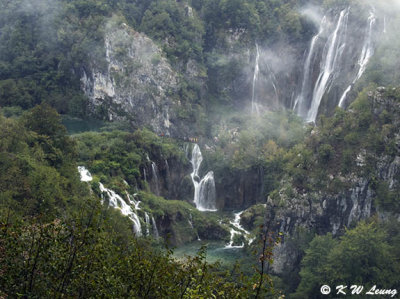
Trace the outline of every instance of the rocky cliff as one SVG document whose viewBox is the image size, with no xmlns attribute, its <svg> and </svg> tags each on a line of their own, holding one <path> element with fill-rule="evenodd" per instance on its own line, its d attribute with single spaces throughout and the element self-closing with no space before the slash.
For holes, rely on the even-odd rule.
<svg viewBox="0 0 400 299">
<path fill-rule="evenodd" d="M 171 68 L 160 47 L 144 34 L 137 32 L 123 23 L 110 21 L 105 28 L 104 44 L 105 50 L 105 59 L 103 63 L 94 61 L 90 62 L 90 69 L 83 69 L 81 78 L 82 88 L 91 101 L 93 111 L 104 114 L 109 120 L 124 118 L 139 126 L 147 126 L 159 134 L 171 135 L 171 121 L 175 116 L 174 107 L 179 106 L 179 100 L 170 96 L 177 92 L 179 79 L 177 73 Z"/>
<path fill-rule="evenodd" d="M 300 260 L 301 250 L 294 245 L 293 239 L 300 231 L 321 234 L 331 233 L 335 236 L 341 235 L 346 227 L 350 227 L 360 220 L 376 215 L 381 218 L 396 217 L 400 222 L 400 212 L 395 203 L 400 189 L 400 117 L 400 104 L 398 98 L 390 96 L 390 92 L 384 88 L 379 88 L 374 92 L 368 93 L 368 103 L 372 113 L 370 128 L 377 119 L 381 119 L 389 110 L 391 116 L 381 128 L 384 142 L 394 144 L 389 154 L 386 152 L 379 154 L 369 148 L 363 147 L 359 148 L 352 170 L 346 174 L 336 171 L 328 170 L 328 181 L 332 182 L 336 180 L 340 187 L 333 191 L 329 190 L 328 186 L 306 192 L 293 188 L 289 192 L 284 187 L 277 196 L 268 198 L 266 221 L 270 230 L 276 233 L 281 232 L 284 236 L 283 242 L 274 249 L 275 257 L 273 267 L 273 271 L 280 274 L 290 272 Z M 347 113 L 355 114 L 351 117 L 360 117 L 356 111 L 351 110 Z M 318 134 L 319 128 L 315 128 L 314 134 Z M 387 133 L 388 127 L 392 134 Z"/>
</svg>

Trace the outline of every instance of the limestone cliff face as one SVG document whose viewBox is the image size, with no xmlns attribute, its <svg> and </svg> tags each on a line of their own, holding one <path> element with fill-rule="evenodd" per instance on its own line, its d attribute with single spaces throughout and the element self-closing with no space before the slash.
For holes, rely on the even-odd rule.
<svg viewBox="0 0 400 299">
<path fill-rule="evenodd" d="M 96 61 L 90 62 L 90 69 L 83 70 L 81 80 L 82 88 L 90 100 L 94 111 L 101 111 L 111 120 L 122 118 L 128 119 L 138 126 L 148 126 L 158 133 L 171 134 L 172 125 L 171 120 L 174 116 L 174 107 L 179 106 L 179 100 L 172 100 L 172 96 L 178 89 L 178 77 L 163 55 L 162 50 L 149 38 L 145 35 L 137 32 L 123 23 L 117 24 L 110 21 L 105 30 L 105 60 L 103 64 Z"/>
<path fill-rule="evenodd" d="M 400 104 L 397 100 L 384 97 L 381 89 L 369 94 L 369 99 L 372 103 L 375 116 L 384 110 L 393 112 L 394 118 L 391 123 L 396 129 L 395 142 L 397 151 L 392 155 L 375 156 L 362 148 L 356 159 L 357 169 L 353 170 L 351 174 L 344 177 L 337 177 L 347 188 L 334 193 L 323 190 L 306 193 L 295 192 L 289 195 L 282 189 L 279 195 L 279 201 L 268 199 L 266 221 L 270 231 L 275 233 L 282 232 L 284 236 L 283 242 L 275 248 L 275 257 L 273 267 L 273 271 L 277 273 L 289 273 L 298 263 L 301 257 L 300 249 L 295 246 L 291 239 L 299 231 L 321 234 L 331 233 L 335 236 L 341 235 L 345 229 L 363 219 L 376 215 L 381 218 L 394 217 L 400 221 L 400 214 L 390 210 L 386 210 L 377 204 L 378 195 L 374 184 L 374 179 L 387 184 L 389 191 L 399 190 L 400 184 L 400 133 L 398 129 L 400 125 Z M 373 171 L 373 179 L 364 177 L 361 170 L 369 156 L 376 160 L 376 167 Z M 336 178 L 331 176 L 332 180 Z"/>
</svg>

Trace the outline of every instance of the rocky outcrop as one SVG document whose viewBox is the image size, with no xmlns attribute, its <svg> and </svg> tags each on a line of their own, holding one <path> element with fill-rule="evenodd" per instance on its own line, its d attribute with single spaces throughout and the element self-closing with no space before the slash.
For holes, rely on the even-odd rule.
<svg viewBox="0 0 400 299">
<path fill-rule="evenodd" d="M 90 62 L 90 69 L 83 70 L 81 80 L 82 88 L 91 101 L 93 111 L 104 113 L 109 120 L 124 118 L 139 126 L 149 126 L 157 133 L 169 135 L 174 128 L 172 121 L 175 117 L 174 112 L 174 107 L 179 106 L 180 102 L 171 96 L 178 90 L 178 76 L 169 64 L 160 48 L 147 36 L 132 29 L 124 23 L 119 24 L 114 21 L 110 21 L 105 28 L 105 66 L 96 61 Z"/>
<path fill-rule="evenodd" d="M 293 246 L 292 238 L 300 231 L 321 234 L 332 233 L 333 236 L 339 236 L 344 233 L 345 228 L 354 225 L 359 221 L 375 215 L 381 218 L 396 217 L 400 222 L 400 213 L 381 206 L 379 201 L 383 195 L 378 193 L 377 185 L 384 183 L 387 187 L 388 192 L 399 190 L 400 184 L 400 145 L 399 141 L 400 113 L 400 106 L 399 101 L 384 94 L 385 88 L 379 88 L 376 92 L 369 93 L 369 100 L 372 105 L 373 113 L 376 118 L 383 110 L 390 111 L 394 117 L 390 125 L 397 129 L 395 136 L 396 149 L 394 154 L 377 156 L 366 149 L 362 149 L 356 159 L 356 168 L 349 174 L 344 177 L 338 175 L 329 177 L 332 180 L 336 179 L 341 181 L 345 187 L 334 192 L 322 189 L 305 193 L 300 192 L 294 188 L 289 192 L 283 188 L 276 197 L 268 197 L 266 220 L 270 231 L 276 233 L 283 233 L 283 242 L 274 248 L 274 258 L 273 271 L 278 274 L 287 273 L 293 270 L 297 266 L 301 254 L 300 249 Z M 371 175 L 366 176 L 362 170 L 367 158 L 376 160 L 376 167 Z"/>
</svg>

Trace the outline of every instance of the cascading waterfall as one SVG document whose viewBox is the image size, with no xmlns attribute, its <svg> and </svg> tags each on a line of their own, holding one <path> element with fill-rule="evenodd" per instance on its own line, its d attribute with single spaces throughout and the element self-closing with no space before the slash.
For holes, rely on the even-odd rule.
<svg viewBox="0 0 400 299">
<path fill-rule="evenodd" d="M 137 201 L 131 197 L 131 195 L 126 191 L 125 190 L 126 194 L 126 195 L 131 206 L 132 205 L 133 205 L 135 210 L 140 210 L 139 203 L 140 205 L 141 201 Z M 135 193 L 133 197 L 137 196 L 137 193 Z"/>
<path fill-rule="evenodd" d="M 374 49 L 372 41 L 372 37 L 373 27 L 376 21 L 376 16 L 375 18 L 374 10 L 371 10 L 368 20 L 368 30 L 367 30 L 362 50 L 360 57 L 358 61 L 359 69 L 355 78 L 352 82 L 347 88 L 344 92 L 340 99 L 338 106 L 343 108 L 346 97 L 348 93 L 351 89 L 354 84 L 360 79 L 366 69 L 368 63 L 370 59 L 374 53 Z"/>
<path fill-rule="evenodd" d="M 251 234 L 247 231 L 240 225 L 241 215 L 244 211 L 240 211 L 242 212 L 235 213 L 234 216 L 234 220 L 229 222 L 233 227 L 230 231 L 230 242 L 223 248 L 228 249 L 237 248 L 241 248 L 245 247 L 243 241 L 241 245 L 233 245 L 234 243 L 234 239 L 235 235 L 244 235 L 247 240 L 246 236 L 247 237 Z M 252 243 L 254 239 L 249 239 L 248 242 L 250 244 Z"/>
<path fill-rule="evenodd" d="M 192 153 L 191 163 L 193 167 L 193 171 L 191 174 L 192 181 L 194 186 L 194 202 L 198 210 L 203 211 L 216 211 L 216 195 L 215 188 L 214 175 L 213 171 L 209 171 L 201 180 L 198 173 L 203 159 L 199 146 L 195 143 Z"/>
<path fill-rule="evenodd" d="M 321 63 L 321 70 L 315 85 L 313 92 L 312 100 L 310 109 L 308 112 L 306 120 L 310 122 L 314 122 L 317 116 L 319 107 L 323 96 L 328 88 L 332 82 L 332 77 L 337 66 L 337 62 L 344 50 L 345 44 L 344 43 L 347 25 L 347 21 L 349 12 L 349 8 L 348 8 L 341 11 L 334 31 L 329 37 L 324 49 L 323 57 Z"/>
<path fill-rule="evenodd" d="M 154 238 L 158 239 L 159 238 L 159 234 L 155 220 L 153 216 L 151 218 L 152 222 L 153 234 Z"/>
<path fill-rule="evenodd" d="M 254 70 L 253 77 L 252 87 L 252 91 L 251 112 L 254 113 L 255 111 L 258 112 L 257 109 L 257 102 L 255 89 L 259 74 L 259 56 L 260 56 L 259 52 L 259 48 L 257 42 L 256 45 L 256 54 Z"/>
<path fill-rule="evenodd" d="M 145 216 L 146 232 L 146 236 L 149 236 L 150 234 L 150 219 L 148 214 L 146 213 L 148 212 L 145 212 Z"/>
<path fill-rule="evenodd" d="M 83 166 L 78 166 L 78 171 L 80 175 L 80 180 L 83 182 L 87 182 L 92 181 L 92 177 L 89 171 Z"/>
<path fill-rule="evenodd" d="M 155 190 L 154 190 L 156 195 L 159 196 L 160 196 L 160 188 L 158 174 L 158 169 L 156 164 L 154 163 L 156 162 L 152 162 L 151 164 L 152 170 L 152 179 L 154 182 Z"/>
<path fill-rule="evenodd" d="M 307 100 L 311 95 L 312 88 L 311 75 L 311 63 L 315 55 L 316 51 L 316 44 L 326 29 L 326 15 L 322 19 L 318 33 L 312 38 L 310 45 L 310 49 L 304 64 L 303 77 L 301 91 L 299 95 L 296 99 L 293 109 L 297 111 L 298 115 L 304 118 L 306 118 L 308 110 L 307 104 Z"/>
<path fill-rule="evenodd" d="M 189 214 L 189 217 L 188 222 L 192 230 L 194 231 L 193 221 L 192 214 Z M 196 231 L 197 236 L 197 240 L 200 241 L 201 241 L 201 240 L 197 232 Z"/>
<path fill-rule="evenodd" d="M 141 230 L 141 226 L 139 218 L 136 213 L 133 212 L 132 207 L 132 206 L 127 204 L 122 198 L 121 196 L 120 196 L 114 191 L 110 189 L 104 187 L 103 183 L 99 183 L 99 185 L 100 191 L 106 193 L 109 200 L 109 206 L 119 210 L 124 215 L 129 217 L 129 218 L 133 223 L 133 228 L 136 235 L 139 236 L 142 234 Z M 104 204 L 104 200 L 103 198 L 103 202 Z M 131 201 L 130 204 L 132 204 Z M 128 199 L 129 201 L 129 196 Z"/>
<path fill-rule="evenodd" d="M 105 192 L 109 199 L 109 206 L 110 206 L 116 209 L 119 209 L 122 214 L 129 217 L 129 218 L 133 223 L 133 228 L 136 235 L 141 236 L 141 226 L 140 221 L 136 213 L 132 212 L 132 205 L 136 210 L 140 210 L 139 205 L 140 201 L 136 201 L 131 199 L 130 195 L 126 192 L 129 203 L 128 205 L 123 198 L 113 191 L 113 190 L 105 188 L 103 184 L 99 182 L 99 187 L 101 192 Z M 88 170 L 83 166 L 78 166 L 78 171 L 80 174 L 81 181 L 86 182 L 92 181 L 92 176 Z M 104 203 L 104 199 L 102 194 L 102 203 Z M 127 182 L 123 182 L 126 184 L 127 186 Z"/>
</svg>

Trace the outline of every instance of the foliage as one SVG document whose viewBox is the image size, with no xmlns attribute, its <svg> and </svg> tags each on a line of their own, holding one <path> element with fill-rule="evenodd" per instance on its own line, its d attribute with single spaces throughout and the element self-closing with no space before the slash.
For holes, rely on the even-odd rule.
<svg viewBox="0 0 400 299">
<path fill-rule="evenodd" d="M 86 164 L 91 171 L 95 175 L 101 176 L 102 182 L 107 183 L 122 184 L 122 180 L 126 180 L 131 187 L 140 187 L 142 190 L 146 188 L 143 175 L 143 169 L 150 166 L 148 158 L 155 162 L 159 165 L 169 159 L 183 162 L 184 158 L 182 153 L 178 149 L 176 143 L 166 138 L 161 138 L 146 129 L 141 130 L 139 129 L 132 133 L 120 131 L 104 132 L 99 133 L 93 132 L 87 132 L 73 136 L 78 145 L 79 159 L 82 163 Z M 118 183 L 112 181 L 119 177 Z M 118 185 L 112 187 L 118 190 Z"/>
<path fill-rule="evenodd" d="M 339 240 L 333 239 L 330 234 L 323 236 L 317 236 L 311 241 L 310 246 L 307 250 L 302 262 L 302 270 L 300 271 L 301 281 L 296 293 L 296 298 L 302 298 L 306 297 L 311 298 L 318 298 L 320 286 L 324 284 L 331 285 L 361 285 L 368 289 L 375 285 L 388 289 L 395 288 L 400 276 L 398 259 L 394 254 L 395 239 L 389 238 L 384 228 L 384 224 L 380 224 L 375 221 L 367 222 L 361 221 L 355 228 L 347 230 L 345 234 Z"/>
<path fill-rule="evenodd" d="M 103 207 L 95 192 L 90 192 L 87 184 L 80 182 L 76 168 L 75 141 L 65 135 L 65 129 L 60 124 L 60 116 L 47 105 L 41 105 L 29 111 L 17 121 L 0 116 L 1 137 L 0 142 L 1 159 L 0 186 L 0 296 L 43 297 L 153 297 L 185 298 L 202 297 L 243 298 L 273 292 L 264 273 L 256 274 L 251 278 L 238 274 L 226 273 L 222 275 L 218 270 L 219 264 L 211 265 L 205 262 L 205 249 L 201 250 L 197 256 L 178 262 L 173 258 L 171 250 L 159 250 L 148 240 L 135 237 L 130 230 L 131 224 L 117 212 Z M 155 216 L 164 217 L 169 213 L 192 213 L 194 222 L 203 215 L 185 202 L 167 201 L 142 192 L 143 209 L 154 209 Z M 144 132 L 130 135 L 123 133 L 118 137 L 132 138 L 143 145 L 157 147 L 155 136 Z M 57 154 L 59 163 L 54 163 L 54 150 Z M 163 216 L 157 214 L 158 208 L 162 209 Z M 168 154 L 168 149 L 158 148 Z"/>
</svg>

